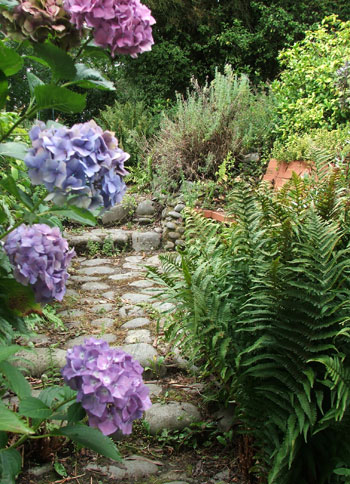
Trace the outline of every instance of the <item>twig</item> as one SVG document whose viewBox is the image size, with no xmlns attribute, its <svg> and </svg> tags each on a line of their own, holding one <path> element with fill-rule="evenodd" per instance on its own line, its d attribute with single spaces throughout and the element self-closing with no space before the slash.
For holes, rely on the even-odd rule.
<svg viewBox="0 0 350 484">
<path fill-rule="evenodd" d="M 75 480 L 86 475 L 85 473 L 77 476 L 69 477 L 68 477 L 61 480 L 54 481 L 54 483 L 52 484 L 63 484 L 70 481 Z"/>
</svg>

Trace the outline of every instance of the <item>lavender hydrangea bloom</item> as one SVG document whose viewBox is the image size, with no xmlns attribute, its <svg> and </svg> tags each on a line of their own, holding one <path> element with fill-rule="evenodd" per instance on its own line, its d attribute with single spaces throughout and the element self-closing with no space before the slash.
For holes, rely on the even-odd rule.
<svg viewBox="0 0 350 484">
<path fill-rule="evenodd" d="M 118 141 L 111 132 L 102 130 L 94 121 L 81 124 L 76 124 L 71 128 L 53 126 L 48 128 L 44 123 L 40 122 L 33 127 L 29 134 L 33 144 L 24 161 L 29 169 L 28 173 L 33 184 L 44 184 L 51 194 L 49 198 L 58 204 L 64 202 L 68 196 L 74 195 L 74 204 L 85 208 L 94 209 L 102 205 L 107 209 L 121 201 L 126 189 L 123 177 L 128 173 L 124 168 L 124 163 L 130 156 L 118 147 Z"/>
<path fill-rule="evenodd" d="M 65 284 L 68 278 L 67 268 L 72 258 L 75 254 L 74 250 L 69 250 L 67 241 L 61 235 L 57 227 L 52 228 L 44 224 L 36 224 L 29 226 L 22 224 L 7 236 L 4 248 L 14 269 L 14 276 L 17 281 L 24 285 L 30 284 L 33 288 L 36 300 L 40 302 L 46 303 L 54 299 L 61 301 L 65 293 Z"/>
<path fill-rule="evenodd" d="M 154 42 L 153 40 L 151 27 L 155 22 L 150 10 L 138 0 L 96 0 L 92 1 L 84 0 L 65 0 L 64 7 L 71 15 L 71 21 L 79 30 L 84 26 L 93 28 L 93 32 L 95 43 L 100 46 L 111 49 L 112 57 L 116 52 L 122 54 L 128 54 L 132 57 L 137 57 L 137 54 L 150 50 Z"/>
<path fill-rule="evenodd" d="M 143 384 L 142 375 L 143 369 L 140 364 L 124 351 L 112 348 L 104 341 L 93 338 L 85 339 L 84 345 L 75 346 L 67 351 L 67 363 L 62 371 L 65 383 L 73 389 L 78 391 L 76 400 L 81 403 L 88 416 L 90 425 L 99 428 L 103 434 L 110 435 L 119 429 L 125 434 L 131 434 L 133 420 L 140 418 L 145 410 L 150 409 L 149 389 Z"/>
</svg>

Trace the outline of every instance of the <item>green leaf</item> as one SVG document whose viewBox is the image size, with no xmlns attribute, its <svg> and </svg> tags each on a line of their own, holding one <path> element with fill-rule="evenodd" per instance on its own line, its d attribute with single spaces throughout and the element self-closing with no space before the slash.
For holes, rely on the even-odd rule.
<svg viewBox="0 0 350 484">
<path fill-rule="evenodd" d="M 25 160 L 24 159 L 28 151 L 28 147 L 26 144 L 19 142 L 8 142 L 4 143 L 0 143 L 0 156 L 6 156 L 21 160 Z"/>
<path fill-rule="evenodd" d="M 1 481 L 0 479 L 1 484 L 15 484 L 16 477 L 21 470 L 22 460 L 20 453 L 16 449 L 10 448 L 5 449 L 0 449 L 0 463 Z"/>
<path fill-rule="evenodd" d="M 53 44 L 49 40 L 44 43 L 36 43 L 34 46 L 34 50 L 36 54 L 40 59 L 44 59 L 51 69 L 55 78 L 59 80 L 73 80 L 76 74 L 76 69 L 72 58 L 63 50 Z"/>
<path fill-rule="evenodd" d="M 31 210 L 34 207 L 32 202 L 30 198 L 24 191 L 19 188 L 16 182 L 11 175 L 6 176 L 8 177 L 2 179 L 0 182 L 0 186 L 7 190 L 10 194 L 14 196 L 17 200 L 22 202 L 27 208 Z"/>
<path fill-rule="evenodd" d="M 31 286 L 24 286 L 15 280 L 7 277 L 2 277 L 0 280 L 0 294 L 6 296 L 6 301 L 7 307 L 17 315 L 23 316 L 34 312 L 41 314 L 41 306 L 37 303 L 36 303 L 33 290 Z"/>
<path fill-rule="evenodd" d="M 17 345 L 11 345 L 7 346 L 0 346 L 0 362 L 7 360 L 8 360 L 8 358 L 18 352 L 26 349 L 25 347 Z"/>
<path fill-rule="evenodd" d="M 34 88 L 34 93 L 39 110 L 51 108 L 67 113 L 74 113 L 83 111 L 86 105 L 86 95 L 84 95 L 73 92 L 66 88 L 57 86 L 53 84 L 46 85 L 39 85 Z"/>
<path fill-rule="evenodd" d="M 68 475 L 66 470 L 62 463 L 55 461 L 54 466 L 55 471 L 62 477 L 67 477 L 67 475 Z"/>
<path fill-rule="evenodd" d="M 69 438 L 73 441 L 85 447 L 89 448 L 106 457 L 117 461 L 121 461 L 121 456 L 115 445 L 111 439 L 101 433 L 98 429 L 86 426 L 87 425 L 78 424 L 74 426 L 67 426 L 52 432 L 53 435 L 61 435 Z"/>
<path fill-rule="evenodd" d="M 8 82 L 6 77 L 4 73 L 0 69 L 0 109 L 1 109 L 5 106 L 8 90 Z"/>
<path fill-rule="evenodd" d="M 23 64 L 23 60 L 21 56 L 13 49 L 6 46 L 0 41 L 0 69 L 7 77 L 11 76 L 15 74 L 22 68 Z"/>
<path fill-rule="evenodd" d="M 31 395 L 31 390 L 30 386 L 28 382 L 20 371 L 14 366 L 10 363 L 6 361 L 2 361 L 0 364 L 0 372 L 5 376 L 9 383 L 10 388 L 17 394 L 20 399 L 22 399 Z"/>
<path fill-rule="evenodd" d="M 86 412 L 85 411 L 79 402 L 74 402 L 69 408 L 68 410 L 67 419 L 69 423 L 75 423 L 79 422 L 86 416 Z"/>
<path fill-rule="evenodd" d="M 30 92 L 31 96 L 34 96 L 34 91 L 35 87 L 40 85 L 44 85 L 44 82 L 31 72 L 29 70 L 26 75 L 27 75 L 27 78 Z"/>
<path fill-rule="evenodd" d="M 28 417 L 33 418 L 44 419 L 48 418 L 52 415 L 52 411 L 41 399 L 33 397 L 26 397 L 20 402 L 19 409 L 19 414 Z"/>
<path fill-rule="evenodd" d="M 333 473 L 337 475 L 346 476 L 350 476 L 350 469 L 344 468 L 338 468 L 334 470 Z"/>
<path fill-rule="evenodd" d="M 0 431 L 12 432 L 13 433 L 32 434 L 35 432 L 25 424 L 15 413 L 10 410 L 0 401 Z"/>
<path fill-rule="evenodd" d="M 84 64 L 80 63 L 75 65 L 77 73 L 73 81 L 73 82 L 81 87 L 88 88 L 96 88 L 102 90 L 108 90 L 112 91 L 116 89 L 115 88 L 112 82 L 104 78 L 100 72 L 94 69 L 90 68 Z"/>
<path fill-rule="evenodd" d="M 0 0 L 0 8 L 3 9 L 10 10 L 14 8 L 14 7 L 18 5 L 18 2 L 15 0 Z"/>
<path fill-rule="evenodd" d="M 2 431 L 0 433 L 0 448 L 5 448 L 7 444 L 8 440 L 8 436 L 6 432 Z"/>
<path fill-rule="evenodd" d="M 97 222 L 95 217 L 86 209 L 85 209 L 71 205 L 69 208 L 60 208 L 55 206 L 49 213 L 57 215 L 64 217 L 77 221 L 90 226 L 95 226 Z"/>
</svg>

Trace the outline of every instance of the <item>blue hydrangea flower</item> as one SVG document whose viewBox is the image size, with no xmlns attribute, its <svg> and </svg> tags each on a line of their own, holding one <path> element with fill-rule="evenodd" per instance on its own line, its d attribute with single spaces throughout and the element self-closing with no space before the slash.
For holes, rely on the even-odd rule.
<svg viewBox="0 0 350 484">
<path fill-rule="evenodd" d="M 67 363 L 62 370 L 65 383 L 78 392 L 77 399 L 86 411 L 91 426 L 99 428 L 103 434 L 109 435 L 120 429 L 125 434 L 130 434 L 132 430 L 132 422 L 141 417 L 144 411 L 150 408 L 149 390 L 143 382 L 142 377 L 143 369 L 140 364 L 124 351 L 109 347 L 105 341 L 91 338 L 85 340 L 84 345 L 78 345 L 67 351 Z"/>
<path fill-rule="evenodd" d="M 32 146 L 25 159 L 29 176 L 34 185 L 44 184 L 51 195 L 47 198 L 58 204 L 63 203 L 69 198 L 72 204 L 93 210 L 101 205 L 106 209 L 121 201 L 126 190 L 123 178 L 127 173 L 124 167 L 124 163 L 130 156 L 118 147 L 118 141 L 111 132 L 102 130 L 94 121 L 81 124 L 76 124 L 70 128 L 53 126 L 48 128 L 44 123 L 40 122 L 33 127 L 29 134 L 32 142 Z"/>
<path fill-rule="evenodd" d="M 67 268 L 72 258 L 75 254 L 74 250 L 69 250 L 67 241 L 61 235 L 60 230 L 56 227 L 52 228 L 44 224 L 36 224 L 29 226 L 22 224 L 8 235 L 4 245 L 4 249 L 8 256 L 10 261 L 14 268 L 14 276 L 17 281 L 24 285 L 30 284 L 33 288 L 36 300 L 45 303 L 52 301 L 53 299 L 62 300 L 66 289 L 65 285 L 68 278 Z"/>
</svg>

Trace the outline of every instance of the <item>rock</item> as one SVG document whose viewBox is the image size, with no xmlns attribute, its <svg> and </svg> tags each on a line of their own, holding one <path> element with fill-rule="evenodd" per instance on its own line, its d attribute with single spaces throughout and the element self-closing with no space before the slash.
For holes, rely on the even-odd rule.
<svg viewBox="0 0 350 484">
<path fill-rule="evenodd" d="M 79 294 L 77 290 L 73 289 L 67 289 L 65 294 L 65 298 L 68 297 L 72 297 L 74 298 L 79 297 Z"/>
<path fill-rule="evenodd" d="M 106 258 L 97 258 L 95 259 L 89 259 L 82 261 L 80 265 L 83 266 L 91 267 L 94 266 L 98 266 L 111 263 L 111 260 Z"/>
<path fill-rule="evenodd" d="M 117 465 L 103 466 L 95 464 L 89 464 L 85 467 L 87 471 L 98 471 L 108 476 L 109 479 L 117 480 L 128 479 L 136 480 L 158 473 L 158 466 L 150 460 L 140 456 L 130 456 Z"/>
<path fill-rule="evenodd" d="M 163 231 L 161 227 L 155 227 L 154 230 L 155 232 L 161 234 Z"/>
<path fill-rule="evenodd" d="M 150 320 L 148 318 L 138 317 L 140 318 L 135 318 L 125 323 L 121 326 L 124 329 L 133 329 L 140 328 L 144 326 L 146 326 L 150 324 Z"/>
<path fill-rule="evenodd" d="M 156 210 L 155 209 L 154 203 L 150 200 L 147 199 L 142 201 L 138 204 L 136 211 L 136 215 L 140 217 L 145 216 L 152 216 L 154 215 Z"/>
<path fill-rule="evenodd" d="M 178 219 L 182 218 L 181 214 L 179 212 L 175 211 L 170 211 L 168 215 L 173 218 L 176 219 Z"/>
<path fill-rule="evenodd" d="M 143 266 L 139 264 L 126 262 L 126 263 L 123 264 L 123 269 L 128 269 L 134 272 L 134 274 L 139 272 L 136 271 L 145 271 L 144 267 Z"/>
<path fill-rule="evenodd" d="M 127 262 L 131 264 L 137 264 L 143 261 L 144 260 L 144 256 L 132 255 L 134 256 L 129 256 L 125 257 L 125 262 Z"/>
<path fill-rule="evenodd" d="M 255 152 L 254 152 L 243 156 L 244 161 L 247 162 L 258 162 L 260 159 L 259 153 Z"/>
<path fill-rule="evenodd" d="M 116 229 L 110 229 L 107 234 L 107 237 L 111 239 L 115 246 L 119 248 L 124 248 L 129 245 L 130 232 Z"/>
<path fill-rule="evenodd" d="M 108 291 L 104 293 L 103 292 L 102 296 L 107 299 L 110 300 L 116 300 L 117 296 L 115 292 L 113 291 Z"/>
<path fill-rule="evenodd" d="M 137 278 L 141 274 L 138 272 L 127 272 L 129 273 L 115 274 L 109 277 L 109 279 L 113 281 L 125 281 Z"/>
<path fill-rule="evenodd" d="M 217 421 L 218 429 L 222 432 L 228 432 L 232 427 L 234 423 L 234 414 L 235 410 L 234 405 L 230 404 L 229 404 L 227 408 L 224 407 L 215 412 L 213 416 Z"/>
<path fill-rule="evenodd" d="M 146 288 L 154 286 L 154 284 L 152 281 L 146 280 L 136 280 L 138 281 L 134 281 L 130 283 L 129 282 L 129 286 L 131 286 L 141 288 Z"/>
<path fill-rule="evenodd" d="M 145 412 L 145 419 L 149 426 L 149 432 L 153 435 L 157 434 L 160 431 L 165 428 L 171 430 L 180 430 L 194 422 L 199 422 L 201 419 L 201 415 L 197 407 L 189 403 L 183 402 L 170 402 L 165 404 L 159 403 L 153 404 L 151 408 Z"/>
<path fill-rule="evenodd" d="M 180 238 L 181 236 L 179 232 L 169 232 L 168 234 L 169 238 L 175 240 Z"/>
<path fill-rule="evenodd" d="M 165 313 L 174 311 L 175 308 L 175 304 L 171 303 L 163 302 L 155 302 L 151 304 L 153 308 L 161 313 Z"/>
<path fill-rule="evenodd" d="M 132 233 L 132 246 L 134 250 L 138 252 L 141 251 L 146 251 L 153 250 L 157 249 L 160 245 L 161 238 L 159 233 L 153 232 L 136 232 L 136 231 Z"/>
<path fill-rule="evenodd" d="M 218 484 L 224 483 L 224 481 L 228 482 L 232 482 L 230 480 L 230 472 L 229 468 L 218 473 L 212 478 L 211 482 Z"/>
<path fill-rule="evenodd" d="M 143 329 L 135 329 L 137 330 L 132 330 L 128 332 L 126 339 L 125 337 L 125 343 L 127 344 L 140 343 L 151 343 L 152 341 L 151 335 L 149 330 Z"/>
<path fill-rule="evenodd" d="M 169 241 L 164 245 L 164 249 L 167 250 L 173 250 L 175 246 L 175 244 L 173 242 Z"/>
<path fill-rule="evenodd" d="M 155 256 L 150 257 L 144 261 L 144 264 L 148 266 L 160 266 L 161 264 L 161 262 L 158 255 L 153 255 Z"/>
<path fill-rule="evenodd" d="M 137 222 L 141 225 L 149 225 L 153 223 L 153 220 L 151 218 L 145 217 L 141 217 L 137 219 Z"/>
<path fill-rule="evenodd" d="M 140 304 L 151 301 L 152 300 L 152 296 L 144 294 L 132 293 L 126 293 L 121 296 L 121 298 L 124 300 L 130 303 L 136 304 Z"/>
<path fill-rule="evenodd" d="M 93 320 L 90 324 L 95 327 L 102 328 L 110 328 L 114 326 L 115 325 L 115 321 L 113 318 L 105 317 L 101 317 L 103 318 L 98 318 Z"/>
<path fill-rule="evenodd" d="M 176 225 L 176 224 L 172 222 L 168 222 L 167 221 L 166 226 L 169 230 L 175 230 L 177 226 Z"/>
<path fill-rule="evenodd" d="M 111 312 L 115 309 L 115 305 L 111 303 L 104 303 L 100 304 L 95 304 L 90 310 L 96 313 L 101 313 Z"/>
<path fill-rule="evenodd" d="M 175 245 L 182 248 L 185 247 L 185 242 L 182 240 L 176 240 Z"/>
<path fill-rule="evenodd" d="M 68 318 L 72 319 L 82 317 L 86 314 L 85 313 L 83 310 L 77 309 L 66 309 L 68 310 L 64 310 L 58 313 L 59 317 L 64 318 Z"/>
<path fill-rule="evenodd" d="M 33 377 L 41 377 L 43 373 L 44 373 L 53 368 L 61 369 L 66 363 L 66 351 L 58 348 L 37 348 L 32 351 L 21 351 L 15 355 L 22 358 L 11 363 L 20 368 L 28 370 L 28 374 Z"/>
<path fill-rule="evenodd" d="M 40 477 L 52 471 L 53 469 L 52 464 L 50 463 L 48 463 L 46 464 L 28 469 L 28 474 L 35 477 Z"/>
<path fill-rule="evenodd" d="M 174 209 L 176 212 L 180 212 L 184 210 L 183 209 L 185 208 L 185 205 L 181 203 L 178 203 L 174 208 Z"/>
<path fill-rule="evenodd" d="M 116 267 L 100 266 L 95 266 L 91 267 L 87 267 L 79 270 L 79 274 L 81 274 L 89 276 L 97 275 L 113 274 L 119 272 L 117 268 Z"/>
<path fill-rule="evenodd" d="M 120 224 L 122 223 L 132 216 L 133 210 L 131 207 L 126 206 L 126 207 L 121 204 L 116 204 L 109 210 L 103 214 L 101 218 L 103 225 L 107 225 Z"/>
<path fill-rule="evenodd" d="M 98 236 L 90 232 L 88 232 L 82 235 L 75 235 L 69 234 L 67 238 L 70 247 L 74 247 L 78 250 L 83 248 L 87 245 L 89 241 L 92 242 L 99 243 L 99 245 L 102 241 L 101 237 Z"/>
<path fill-rule="evenodd" d="M 82 335 L 77 337 L 66 342 L 65 347 L 67 349 L 71 348 L 78 345 L 84 344 L 85 339 L 87 339 L 92 336 L 96 338 L 96 335 Z M 97 337 L 100 339 L 102 339 L 105 341 L 109 344 L 114 344 L 117 340 L 117 339 L 116 335 L 109 333 L 110 334 L 107 333 Z"/>
<path fill-rule="evenodd" d="M 100 291 L 109 289 L 109 287 L 107 284 L 99 282 L 87 282 L 81 286 L 81 289 L 85 291 Z"/>
<path fill-rule="evenodd" d="M 128 344 L 121 347 L 122 350 L 131 355 L 144 367 L 149 366 L 153 363 L 157 361 L 159 355 L 153 346 L 149 344 L 145 343 L 135 343 L 133 344 Z"/>
<path fill-rule="evenodd" d="M 177 230 L 180 234 L 183 234 L 185 231 L 185 227 L 181 226 L 179 226 Z"/>
<path fill-rule="evenodd" d="M 73 275 L 69 277 L 68 284 L 74 283 L 81 284 L 87 282 L 95 282 L 99 280 L 99 278 L 94 276 L 88 276 L 84 275 L 80 276 L 81 275 Z"/>
<path fill-rule="evenodd" d="M 163 389 L 160 385 L 150 383 L 146 383 L 146 385 L 149 389 L 149 395 L 150 397 L 154 396 L 158 396 L 162 393 Z"/>
<path fill-rule="evenodd" d="M 145 315 L 145 313 L 144 309 L 137 306 L 129 305 L 125 305 L 119 309 L 119 314 L 121 318 L 126 318 L 134 316 L 136 317 L 140 316 L 141 317 Z"/>
</svg>

